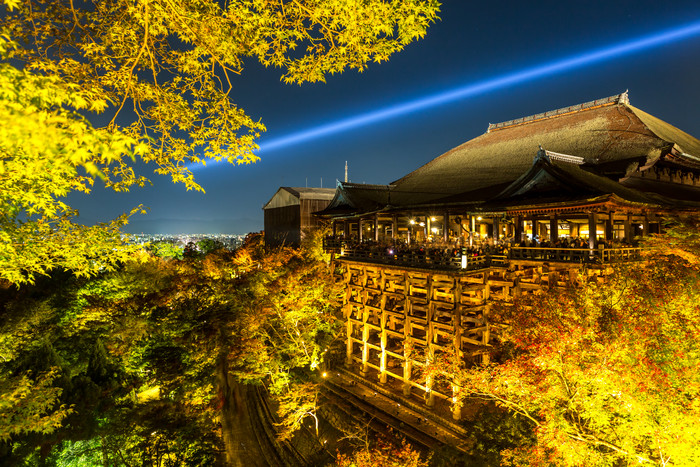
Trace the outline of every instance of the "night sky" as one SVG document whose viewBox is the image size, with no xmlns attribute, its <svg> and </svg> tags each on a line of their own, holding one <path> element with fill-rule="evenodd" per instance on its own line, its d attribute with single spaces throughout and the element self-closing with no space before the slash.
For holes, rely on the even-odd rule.
<svg viewBox="0 0 700 467">
<path fill-rule="evenodd" d="M 575 68 L 508 85 L 327 136 L 265 150 L 265 144 L 330 123 L 536 67 L 614 45 L 700 22 L 700 1 L 595 1 L 481 2 L 445 0 L 440 21 L 430 27 L 426 36 L 383 64 L 371 64 L 364 73 L 349 72 L 329 77 L 326 84 L 285 85 L 279 81 L 281 70 L 265 69 L 252 60 L 234 85 L 233 100 L 251 116 L 264 122 L 269 130 L 258 140 L 263 149 L 258 164 L 243 166 L 223 164 L 196 169 L 196 177 L 207 193 L 188 192 L 165 177 L 153 175 L 154 186 L 119 195 L 97 187 L 90 195 L 72 195 L 69 200 L 79 210 L 82 223 L 109 220 L 141 203 L 150 208 L 148 215 L 133 217 L 127 231 L 134 233 L 244 233 L 263 229 L 262 207 L 281 186 L 335 187 L 336 179 L 343 179 L 345 160 L 349 165 L 349 178 L 351 182 L 388 184 L 450 149 L 485 132 L 489 123 L 495 123 L 629 91 L 631 104 L 700 138 L 700 30 L 685 38 Z"/>
</svg>

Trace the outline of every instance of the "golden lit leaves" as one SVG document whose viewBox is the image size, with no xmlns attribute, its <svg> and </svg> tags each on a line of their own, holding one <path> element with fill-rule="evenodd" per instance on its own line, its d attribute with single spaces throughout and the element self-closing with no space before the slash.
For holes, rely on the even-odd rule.
<svg viewBox="0 0 700 467">
<path fill-rule="evenodd" d="M 0 48 L 0 129 L 0 205 L 6 216 L 0 219 L 3 239 L 12 245 L 3 249 L 0 266 L 13 262 L 18 251 L 36 256 L 26 258 L 27 275 L 18 270 L 2 273 L 2 277 L 20 283 L 57 266 L 93 272 L 89 265 L 121 259 L 109 250 L 121 251 L 113 228 L 127 220 L 123 217 L 106 226 L 85 229 L 70 222 L 76 213 L 60 199 L 73 191 L 89 193 L 97 177 L 113 190 L 122 191 L 151 182 L 137 170 L 137 161 L 148 163 L 156 174 L 168 176 L 188 190 L 201 190 L 189 168 L 190 164 L 225 160 L 233 164 L 250 164 L 258 160 L 256 139 L 266 128 L 261 122 L 250 117 L 233 103 L 231 74 L 241 74 L 245 57 L 253 56 L 264 64 L 283 68 L 285 82 L 323 81 L 326 74 L 349 69 L 363 70 L 370 61 L 382 61 L 424 35 L 429 24 L 435 21 L 439 4 L 435 0 L 369 1 L 343 0 L 296 0 L 289 2 L 245 0 L 222 5 L 214 0 L 165 0 L 73 2 L 3 0 L 9 11 L 4 17 Z M 100 234 L 110 240 L 91 251 L 87 242 L 80 242 L 77 232 L 97 242 Z M 93 127 L 84 115 L 105 113 L 102 127 Z M 55 248 L 34 245 L 50 240 L 58 242 Z M 67 254 L 68 246 L 81 253 Z M 90 256 L 77 261 L 78 254 Z"/>
<path fill-rule="evenodd" d="M 72 410 L 58 403 L 62 390 L 51 385 L 52 381 L 57 378 L 59 372 L 58 368 L 53 368 L 35 378 L 31 378 L 31 374 L 26 374 L 22 376 L 11 376 L 3 373 L 0 378 L 0 429 L 0 441 L 8 442 L 12 435 L 17 435 L 31 433 L 49 433 L 60 427 L 62 421 Z"/>
<path fill-rule="evenodd" d="M 668 234 L 648 240 L 654 248 L 648 262 L 619 266 L 602 281 L 587 281 L 579 287 L 518 298 L 513 305 L 493 307 L 492 323 L 502 321 L 510 324 L 500 336 L 503 341 L 492 353 L 493 364 L 467 367 L 462 359 L 446 351 L 428 358 L 424 373 L 435 383 L 459 387 L 456 404 L 465 396 L 486 399 L 532 421 L 537 444 L 510 450 L 507 459 L 516 465 L 610 465 L 634 463 L 668 465 L 698 465 L 700 434 L 697 422 L 700 417 L 700 340 L 700 271 L 697 267 L 698 233 L 696 221 L 686 220 L 669 229 Z"/>
<path fill-rule="evenodd" d="M 286 82 L 324 81 L 326 75 L 349 69 L 363 70 L 370 61 L 383 61 L 409 43 L 423 36 L 428 26 L 437 19 L 438 3 L 434 0 L 373 1 L 337 0 L 297 0 L 290 2 L 264 2 L 252 0 L 231 3 L 224 8 L 216 1 L 193 1 L 153 0 L 134 3 L 123 0 L 96 2 L 93 6 L 69 5 L 41 0 L 21 5 L 6 18 L 10 34 L 32 47 L 13 49 L 12 57 L 26 62 L 26 69 L 73 83 L 84 92 L 74 98 L 75 108 L 110 113 L 110 128 L 121 128 L 140 145 L 137 152 L 143 160 L 155 163 L 156 173 L 170 175 L 175 182 L 183 182 L 188 189 L 200 189 L 186 165 L 208 159 L 223 160 L 238 164 L 255 163 L 255 140 L 266 127 L 250 117 L 231 102 L 231 75 L 243 73 L 243 57 L 254 56 L 262 63 L 283 68 Z"/>
<path fill-rule="evenodd" d="M 263 6 L 258 2 L 249 2 L 258 27 L 253 30 L 258 35 L 251 51 L 265 65 L 272 65 L 286 69 L 284 81 L 290 83 L 325 81 L 326 74 L 339 73 L 346 69 L 364 70 L 369 62 L 382 62 L 411 42 L 424 36 L 428 26 L 437 19 L 438 1 L 394 1 L 390 2 L 345 0 L 295 0 L 287 3 L 267 3 Z"/>
</svg>

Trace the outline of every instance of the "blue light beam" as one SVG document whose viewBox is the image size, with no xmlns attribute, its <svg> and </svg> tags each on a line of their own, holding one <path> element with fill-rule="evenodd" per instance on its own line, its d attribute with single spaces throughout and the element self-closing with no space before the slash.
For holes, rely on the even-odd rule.
<svg viewBox="0 0 700 467">
<path fill-rule="evenodd" d="M 261 142 L 258 154 L 280 149 L 393 118 L 466 98 L 484 94 L 500 89 L 571 70 L 670 43 L 683 40 L 696 35 L 700 35 L 700 21 L 680 27 L 647 36 L 556 61 L 539 65 L 523 70 L 459 87 L 428 96 L 343 119 L 313 128 L 292 133 L 288 135 Z"/>
</svg>

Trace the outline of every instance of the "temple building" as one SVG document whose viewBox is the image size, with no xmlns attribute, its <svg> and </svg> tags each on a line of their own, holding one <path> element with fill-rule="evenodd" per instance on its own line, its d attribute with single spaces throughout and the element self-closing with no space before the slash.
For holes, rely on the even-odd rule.
<svg viewBox="0 0 700 467">
<path fill-rule="evenodd" d="M 339 182 L 328 206 L 315 214 L 333 225 L 324 247 L 335 255 L 336 270 L 345 288 L 342 319 L 346 326 L 346 371 L 378 389 L 402 398 L 405 403 L 448 406 L 459 387 L 438 387 L 421 376 L 420 367 L 440 351 L 467 361 L 487 360 L 501 324 L 490 321 L 490 310 L 495 302 L 508 302 L 521 295 L 565 287 L 605 275 L 613 263 L 640 259 L 639 237 L 663 231 L 663 217 L 700 213 L 700 140 L 630 104 L 627 92 L 611 97 L 488 126 L 487 132 L 453 149 L 388 185 L 370 185 Z M 460 419 L 459 407 L 453 407 L 453 418 Z"/>
<path fill-rule="evenodd" d="M 264 213 L 264 219 L 265 241 L 267 245 L 272 246 L 284 245 L 299 246 L 307 229 L 317 228 L 319 220 L 312 213 L 324 209 L 333 198 L 335 190 L 327 188 L 290 187 L 281 187 L 263 207 Z"/>
<path fill-rule="evenodd" d="M 348 240 L 393 243 L 400 241 L 406 243 L 441 241 L 455 243 L 510 240 L 516 244 L 526 241 L 551 242 L 561 237 L 586 239 L 592 249 L 598 240 L 628 242 L 646 232 L 659 232 L 659 220 L 663 215 L 687 211 L 697 211 L 700 205 L 700 140 L 630 105 L 627 92 L 619 95 L 489 126 L 486 133 L 451 150 L 389 185 L 366 185 L 339 182 L 334 198 L 326 209 L 316 214 L 333 221 L 335 236 Z"/>
</svg>

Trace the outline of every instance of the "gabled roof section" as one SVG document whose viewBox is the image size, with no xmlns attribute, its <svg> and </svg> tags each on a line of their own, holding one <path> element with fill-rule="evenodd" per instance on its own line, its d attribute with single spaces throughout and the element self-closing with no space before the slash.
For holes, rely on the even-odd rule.
<svg viewBox="0 0 700 467">
<path fill-rule="evenodd" d="M 391 204 L 391 185 L 382 185 L 360 184 L 338 181 L 334 196 L 328 206 L 323 210 L 315 213 L 316 215 L 325 216 L 353 215 L 359 213 L 367 213 L 381 210 Z"/>
<path fill-rule="evenodd" d="M 288 206 L 299 205 L 301 201 L 306 199 L 331 200 L 335 194 L 335 190 L 331 188 L 319 188 L 297 187 L 280 187 L 275 194 L 263 207 L 263 209 L 268 209 Z"/>
<path fill-rule="evenodd" d="M 659 204 L 660 199 L 653 199 L 638 191 L 625 187 L 614 181 L 584 170 L 571 159 L 558 157 L 553 161 L 544 149 L 539 149 L 530 169 L 522 175 L 499 194 L 487 202 L 491 205 L 516 205 L 525 203 L 529 204 L 534 201 L 557 200 L 567 201 L 591 199 L 606 195 L 616 195 L 620 198 L 634 203 Z"/>
<path fill-rule="evenodd" d="M 629 105 L 626 93 L 589 105 L 583 104 L 514 121 L 510 121 L 447 152 L 393 183 L 392 204 L 400 206 L 428 202 L 468 192 L 475 192 L 492 186 L 513 182 L 531 167 L 533 154 L 540 145 L 554 152 L 575 155 L 583 159 L 582 167 L 617 179 L 637 167 L 649 166 L 673 151 L 674 147 L 681 148 L 679 153 L 695 157 L 700 151 L 700 141 L 676 128 Z"/>
</svg>

